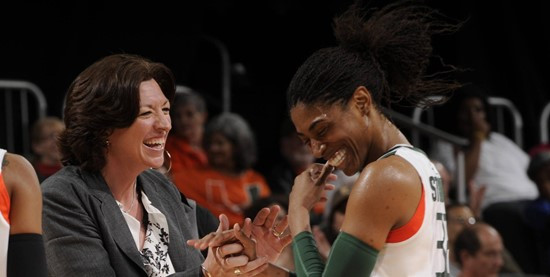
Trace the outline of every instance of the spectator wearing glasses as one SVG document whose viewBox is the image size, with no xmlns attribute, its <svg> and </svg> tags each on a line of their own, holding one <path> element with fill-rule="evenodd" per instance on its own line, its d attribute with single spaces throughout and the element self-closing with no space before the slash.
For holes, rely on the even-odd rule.
<svg viewBox="0 0 550 277">
<path fill-rule="evenodd" d="M 475 224 L 479 222 L 474 213 L 474 212 L 468 205 L 456 203 L 454 204 L 447 205 L 447 227 L 449 238 L 449 244 L 448 242 L 449 252 L 450 270 L 451 276 L 459 276 L 460 270 L 460 265 L 454 251 L 457 236 L 466 228 L 474 226 Z M 506 248 L 503 246 L 502 253 L 503 264 L 500 272 L 504 273 L 521 274 L 523 271 Z"/>
</svg>

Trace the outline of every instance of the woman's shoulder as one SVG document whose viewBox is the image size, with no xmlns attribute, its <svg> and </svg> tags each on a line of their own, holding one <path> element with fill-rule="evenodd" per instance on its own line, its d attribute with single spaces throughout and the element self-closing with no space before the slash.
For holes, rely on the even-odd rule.
<svg viewBox="0 0 550 277">
<path fill-rule="evenodd" d="M 43 181 L 41 185 L 42 189 L 55 188 L 60 188 L 67 187 L 68 184 L 72 184 L 78 186 L 84 183 L 81 172 L 79 168 L 75 166 L 64 166 L 58 171 Z"/>
<path fill-rule="evenodd" d="M 420 181 L 418 174 L 414 168 L 409 162 L 398 156 L 393 155 L 386 158 L 375 161 L 367 165 L 362 171 L 354 186 L 354 190 L 367 192 L 371 196 L 374 194 L 381 194 L 385 195 L 402 193 L 403 191 L 416 189 Z"/>
<path fill-rule="evenodd" d="M 20 155 L 11 153 L 6 153 L 2 162 L 2 177 L 4 181 L 6 188 L 10 194 L 14 191 L 24 191 L 31 192 L 31 194 L 40 194 L 38 179 L 35 171 L 30 162 L 24 157 Z"/>
<path fill-rule="evenodd" d="M 68 165 L 62 168 L 54 174 L 43 181 L 41 185 L 44 196 L 51 194 L 59 195 L 70 194 L 87 194 L 94 193 L 94 191 L 101 191 L 106 192 L 109 190 L 103 178 L 99 172 L 91 172 L 84 170 L 77 166 Z"/>
</svg>

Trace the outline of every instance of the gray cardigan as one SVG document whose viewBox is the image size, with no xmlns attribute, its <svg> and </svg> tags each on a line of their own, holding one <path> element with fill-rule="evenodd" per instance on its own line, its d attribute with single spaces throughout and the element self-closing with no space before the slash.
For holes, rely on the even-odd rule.
<svg viewBox="0 0 550 277">
<path fill-rule="evenodd" d="M 84 171 L 74 166 L 66 166 L 42 183 L 43 199 L 43 232 L 49 276 L 98 276 L 102 277 L 113 276 L 147 276 L 139 253 L 122 213 L 101 174 Z M 138 176 L 137 183 L 145 193 L 154 206 L 166 216 L 169 227 L 169 254 L 177 276 L 201 276 L 200 264 L 205 260 L 201 252 L 187 245 L 185 240 L 198 238 L 196 208 L 194 201 L 186 199 L 168 179 L 154 170 L 147 170 Z"/>
</svg>

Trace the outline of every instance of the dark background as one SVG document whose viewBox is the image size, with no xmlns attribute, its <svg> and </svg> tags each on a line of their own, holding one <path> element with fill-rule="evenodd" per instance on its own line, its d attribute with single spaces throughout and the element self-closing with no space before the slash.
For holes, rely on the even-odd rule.
<svg viewBox="0 0 550 277">
<path fill-rule="evenodd" d="M 285 89 L 297 67 L 316 49 L 336 45 L 331 30 L 332 17 L 346 8 L 352 1 L 276 0 L 260 1 L 215 0 L 211 1 L 152 1 L 148 3 L 99 1 L 75 1 L 68 3 L 49 1 L 4 4 L 0 18 L 0 79 L 28 80 L 39 86 L 47 96 L 48 114 L 61 116 L 62 100 L 69 84 L 84 68 L 105 55 L 122 52 L 138 54 L 166 64 L 174 71 L 179 84 L 192 87 L 207 96 L 211 116 L 221 111 L 221 68 L 219 52 L 209 38 L 214 38 L 221 42 L 228 50 L 233 67 L 231 111 L 241 114 L 249 121 L 256 134 L 260 151 L 258 169 L 263 170 L 278 159 L 278 139 L 280 122 L 286 116 Z M 446 62 L 469 70 L 464 80 L 474 81 L 488 89 L 492 95 L 505 97 L 513 101 L 522 114 L 524 122 L 524 149 L 527 150 L 539 142 L 538 118 L 544 105 L 550 101 L 548 75 L 550 27 L 550 7 L 547 1 L 462 1 L 423 1 L 457 20 L 467 20 L 462 29 L 454 34 L 436 38 L 434 42 L 435 53 L 442 56 Z M 369 1 L 371 7 L 382 5 L 390 1 Z"/>
</svg>

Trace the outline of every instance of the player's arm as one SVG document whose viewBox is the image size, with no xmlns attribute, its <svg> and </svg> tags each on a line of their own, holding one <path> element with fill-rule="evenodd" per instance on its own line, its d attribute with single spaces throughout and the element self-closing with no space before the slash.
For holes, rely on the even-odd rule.
<svg viewBox="0 0 550 277">
<path fill-rule="evenodd" d="M 296 272 L 298 276 L 366 276 L 372 272 L 378 253 L 383 247 L 391 229 L 397 228 L 407 223 L 413 215 L 420 200 L 422 190 L 419 177 L 413 167 L 400 157 L 393 156 L 373 163 L 366 167 L 354 185 L 352 192 L 348 201 L 345 218 L 341 232 L 333 245 L 326 266 L 322 261 L 318 253 L 313 237 L 306 227 L 302 232 L 295 234 L 293 248 L 295 254 Z M 297 212 L 297 209 L 290 212 Z"/>
<path fill-rule="evenodd" d="M 413 215 L 420 200 L 422 190 L 419 177 L 411 166 L 400 157 L 393 156 L 371 164 L 364 169 L 354 186 L 347 205 L 345 219 L 341 231 L 332 247 L 324 274 L 326 276 L 355 276 L 359 274 L 364 277 L 372 272 L 379 252 L 383 247 L 390 231 L 407 223 Z"/>
<path fill-rule="evenodd" d="M 11 203 L 10 216 L 10 234 L 31 233 L 42 234 L 42 197 L 39 182 L 35 171 L 31 164 L 23 156 L 7 153 L 2 163 L 2 170 L 4 179 L 10 198 Z"/>
<path fill-rule="evenodd" d="M 2 165 L 2 173 L 10 199 L 11 204 L 10 213 L 10 232 L 7 262 L 7 276 L 46 276 L 47 271 L 46 267 L 44 246 L 42 236 L 42 197 L 40 187 L 36 173 L 30 163 L 22 156 L 8 153 L 4 158 Z"/>
</svg>

